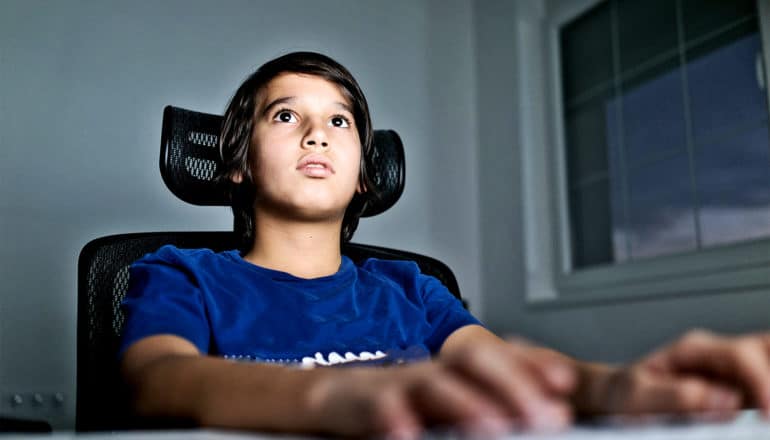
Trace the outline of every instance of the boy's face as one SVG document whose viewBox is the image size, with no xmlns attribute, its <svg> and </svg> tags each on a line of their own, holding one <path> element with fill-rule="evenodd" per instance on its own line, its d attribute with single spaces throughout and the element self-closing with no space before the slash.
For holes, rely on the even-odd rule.
<svg viewBox="0 0 770 440">
<path fill-rule="evenodd" d="M 358 186 L 361 148 L 357 129 L 350 104 L 336 84 L 315 76 L 288 73 L 277 76 L 259 92 L 251 149 L 253 160 L 252 171 L 257 189 L 257 209 L 272 209 L 281 214 L 308 221 L 340 221 Z"/>
</svg>

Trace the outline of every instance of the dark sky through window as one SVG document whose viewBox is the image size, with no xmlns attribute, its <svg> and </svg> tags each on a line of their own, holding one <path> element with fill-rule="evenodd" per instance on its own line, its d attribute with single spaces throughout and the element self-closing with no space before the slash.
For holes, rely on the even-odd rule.
<svg viewBox="0 0 770 440">
<path fill-rule="evenodd" d="M 766 83 L 757 15 L 753 3 L 743 0 L 724 2 L 704 1 L 688 15 L 694 4 L 687 0 L 668 1 L 616 0 L 599 5 L 561 30 L 570 209 L 574 266 L 581 267 L 696 250 L 711 246 L 770 237 L 770 140 Z M 639 17 L 646 17 L 646 26 L 640 26 Z"/>
</svg>

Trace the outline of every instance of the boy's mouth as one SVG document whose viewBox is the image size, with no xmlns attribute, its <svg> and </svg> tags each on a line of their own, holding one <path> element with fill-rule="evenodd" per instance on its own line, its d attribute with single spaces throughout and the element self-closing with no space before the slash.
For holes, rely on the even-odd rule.
<svg viewBox="0 0 770 440">
<path fill-rule="evenodd" d="M 327 177 L 335 173 L 334 169 L 330 161 L 325 156 L 316 154 L 311 154 L 301 159 L 296 168 L 304 174 L 311 177 Z"/>
</svg>

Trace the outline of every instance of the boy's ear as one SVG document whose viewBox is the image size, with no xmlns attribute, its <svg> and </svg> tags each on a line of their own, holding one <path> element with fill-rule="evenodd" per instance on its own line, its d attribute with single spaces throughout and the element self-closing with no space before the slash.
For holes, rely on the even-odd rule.
<svg viewBox="0 0 770 440">
<path fill-rule="evenodd" d="M 360 179 L 357 185 L 356 190 L 356 191 L 358 194 L 362 194 L 367 192 L 367 189 L 365 184 Z"/>
<path fill-rule="evenodd" d="M 241 184 L 243 181 L 243 177 L 242 173 L 238 172 L 235 173 L 234 173 L 230 176 L 230 180 L 235 184 Z"/>
</svg>

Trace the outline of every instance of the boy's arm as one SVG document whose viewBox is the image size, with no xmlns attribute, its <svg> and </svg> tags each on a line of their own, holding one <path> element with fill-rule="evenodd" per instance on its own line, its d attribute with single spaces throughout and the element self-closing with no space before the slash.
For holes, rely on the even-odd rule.
<svg viewBox="0 0 770 440">
<path fill-rule="evenodd" d="M 304 370 L 281 366 L 235 362 L 203 355 L 185 339 L 168 335 L 146 337 L 130 346 L 123 356 L 122 373 L 134 392 L 134 406 L 141 416 L 188 419 L 204 426 L 315 434 L 319 433 L 357 436 L 384 434 L 400 437 L 414 437 L 423 427 L 438 425 L 456 426 L 482 435 L 497 434 L 510 428 L 508 424 L 511 415 L 522 413 L 520 383 L 505 367 L 516 363 L 487 363 L 486 359 L 495 357 L 498 347 L 485 341 L 445 353 L 436 360 L 403 366 L 384 368 L 353 367 Z M 568 412 L 554 414 L 541 409 L 536 415 L 541 418 L 527 425 L 536 428 L 551 428 L 563 426 L 568 422 Z"/>
<path fill-rule="evenodd" d="M 276 430 L 285 430 L 287 426 L 303 432 L 318 428 L 312 417 L 311 403 L 306 397 L 305 391 L 324 374 L 324 370 L 296 370 L 273 365 L 239 363 L 219 358 L 201 355 L 193 344 L 182 338 L 170 335 L 159 335 L 142 339 L 130 346 L 124 355 L 121 367 L 123 376 L 132 391 L 134 408 L 139 415 L 153 417 L 168 417 L 186 419 L 203 426 L 211 426 Z M 305 417 L 295 417 L 301 413 Z"/>
<path fill-rule="evenodd" d="M 399 436 L 415 435 L 425 425 L 442 424 L 494 431 L 506 428 L 502 421 L 511 418 L 533 428 L 558 428 L 569 422 L 570 410 L 566 404 L 569 399 L 577 412 L 589 414 L 702 411 L 735 411 L 744 396 L 767 412 L 770 389 L 769 335 L 724 338 L 701 332 L 691 334 L 632 365 L 619 367 L 575 361 L 559 353 L 516 341 L 505 342 L 479 326 L 466 326 L 449 335 L 435 361 L 393 368 L 326 368 L 307 370 L 260 364 L 244 364 L 201 355 L 187 340 L 172 336 L 153 336 L 139 341 L 127 349 L 122 363 L 125 378 L 134 391 L 136 409 L 141 415 L 192 419 L 201 425 L 274 431 L 352 435 L 389 434 Z"/>
<path fill-rule="evenodd" d="M 638 361 L 625 367 L 599 371 L 592 376 L 602 378 L 594 381 L 594 394 L 604 397 L 594 401 L 599 412 L 702 412 L 731 413 L 745 406 L 758 407 L 766 417 L 770 417 L 770 334 L 765 333 L 736 336 L 723 336 L 700 330 L 694 330 Z"/>
<path fill-rule="evenodd" d="M 551 390 L 551 399 L 557 403 L 566 391 L 571 391 L 569 398 L 573 411 L 582 415 L 705 412 L 730 413 L 740 408 L 744 400 L 753 403 L 770 415 L 770 335 L 766 334 L 727 338 L 701 331 L 691 332 L 680 339 L 645 358 L 629 365 L 619 366 L 579 361 L 548 349 L 526 345 L 519 342 L 507 343 L 480 326 L 465 326 L 449 336 L 441 350 L 442 355 L 482 341 L 497 342 L 500 359 L 518 355 L 519 363 L 541 373 L 523 377 L 531 386 L 524 386 L 525 394 L 532 394 L 533 409 L 541 406 L 539 402 L 548 401 L 548 394 L 527 392 L 527 389 Z M 575 387 L 557 387 L 560 370 L 566 365 L 574 375 Z M 511 368 L 511 375 L 522 374 L 517 368 Z"/>
</svg>

